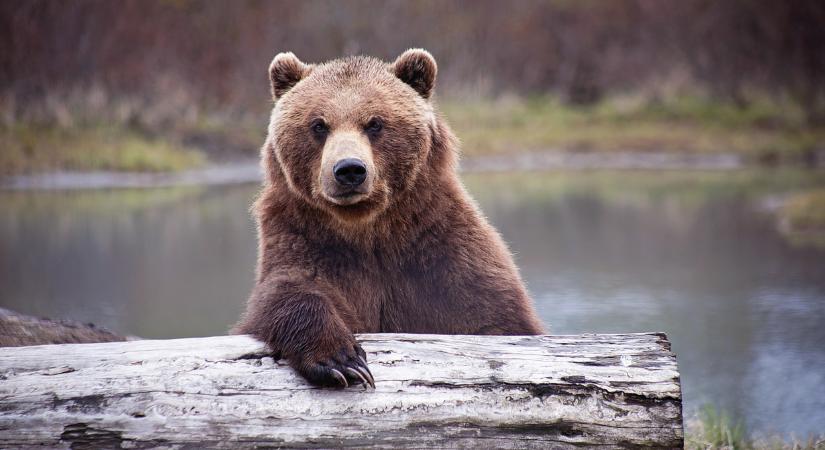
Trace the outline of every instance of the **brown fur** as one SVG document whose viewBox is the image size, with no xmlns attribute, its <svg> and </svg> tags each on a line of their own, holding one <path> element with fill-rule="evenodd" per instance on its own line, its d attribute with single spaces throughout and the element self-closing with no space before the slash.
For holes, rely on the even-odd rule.
<svg viewBox="0 0 825 450">
<path fill-rule="evenodd" d="M 276 103 L 262 157 L 266 180 L 254 208 L 258 223 L 259 249 L 257 280 L 245 313 L 234 331 L 251 334 L 266 342 L 314 384 L 341 385 L 360 380 L 348 367 L 358 369 L 359 355 L 365 357 L 352 333 L 381 332 L 530 335 L 544 332 L 507 248 L 461 185 L 456 170 L 458 143 L 443 119 L 435 113 L 430 98 L 436 75 L 435 61 L 423 50 L 409 50 L 391 65 L 369 57 L 351 57 L 315 66 L 303 64 L 292 54 L 279 54 L 269 71 Z M 321 169 L 321 159 L 335 133 L 363 133 L 366 122 L 379 116 L 385 126 L 380 133 L 365 140 L 375 172 L 369 193 L 355 204 L 337 205 L 327 197 L 322 183 L 329 178 Z M 313 135 L 309 124 L 319 116 L 330 126 L 324 138 Z M 348 379 L 343 382 L 336 370 Z"/>
</svg>

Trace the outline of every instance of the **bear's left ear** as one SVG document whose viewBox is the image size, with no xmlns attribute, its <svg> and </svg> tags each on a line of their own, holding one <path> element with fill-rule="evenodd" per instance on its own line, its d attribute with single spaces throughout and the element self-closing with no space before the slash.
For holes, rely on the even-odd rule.
<svg viewBox="0 0 825 450">
<path fill-rule="evenodd" d="M 275 56 L 269 67 L 269 75 L 273 99 L 276 100 L 283 95 L 308 74 L 311 70 L 312 66 L 302 62 L 291 52 L 284 52 Z"/>
<path fill-rule="evenodd" d="M 396 76 L 415 90 L 425 99 L 430 98 L 434 87 L 437 71 L 436 61 L 430 53 L 423 49 L 409 49 L 399 56 L 390 68 Z"/>
</svg>

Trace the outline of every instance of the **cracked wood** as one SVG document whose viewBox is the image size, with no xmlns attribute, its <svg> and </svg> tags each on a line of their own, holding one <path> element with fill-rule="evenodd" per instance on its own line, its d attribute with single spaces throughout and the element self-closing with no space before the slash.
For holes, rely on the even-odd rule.
<svg viewBox="0 0 825 450">
<path fill-rule="evenodd" d="M 683 439 L 680 384 L 676 361 L 664 334 L 640 334 L 514 337 L 376 334 L 360 335 L 378 389 L 323 390 L 309 386 L 282 361 L 274 361 L 259 342 L 244 336 L 0 348 L 0 448 L 52 447 L 63 448 L 248 448 L 259 446 L 318 448 L 343 447 L 370 448 L 429 447 L 450 448 L 564 448 L 595 445 L 611 448 L 643 447 L 682 448 Z"/>
</svg>

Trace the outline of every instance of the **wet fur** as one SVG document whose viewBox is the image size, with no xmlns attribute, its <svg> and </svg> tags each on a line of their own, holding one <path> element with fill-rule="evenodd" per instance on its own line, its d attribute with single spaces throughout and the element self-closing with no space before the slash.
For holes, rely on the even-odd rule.
<svg viewBox="0 0 825 450">
<path fill-rule="evenodd" d="M 433 111 L 425 81 L 401 82 L 393 74 L 393 66 L 371 58 L 353 57 L 317 66 L 303 66 L 306 83 L 281 76 L 296 85 L 279 97 L 261 159 L 267 180 L 253 209 L 258 223 L 259 255 L 256 284 L 236 332 L 251 334 L 266 342 L 313 383 L 335 385 L 326 370 L 362 353 L 352 333 L 377 332 L 532 335 L 544 332 L 510 254 L 496 231 L 488 224 L 459 181 L 456 170 L 458 143 L 443 119 Z M 316 179 L 322 144 L 305 133 L 306 124 L 313 114 L 322 114 L 342 127 L 351 127 L 368 120 L 369 115 L 381 114 L 387 124 L 382 138 L 372 142 L 378 173 L 373 195 L 364 202 L 348 207 L 335 206 L 319 198 Z"/>
</svg>

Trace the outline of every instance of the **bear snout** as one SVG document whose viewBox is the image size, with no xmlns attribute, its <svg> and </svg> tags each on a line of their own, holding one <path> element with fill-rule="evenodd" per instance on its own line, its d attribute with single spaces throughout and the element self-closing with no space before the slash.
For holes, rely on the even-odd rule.
<svg viewBox="0 0 825 450">
<path fill-rule="evenodd" d="M 336 162 L 333 168 L 334 179 L 342 186 L 352 188 L 363 184 L 367 177 L 367 167 L 364 162 L 357 158 L 345 158 Z"/>
<path fill-rule="evenodd" d="M 358 133 L 345 131 L 332 134 L 325 145 L 322 155 L 319 180 L 323 198 L 339 206 L 353 205 L 370 197 L 376 175 L 376 170 L 369 142 Z"/>
</svg>

